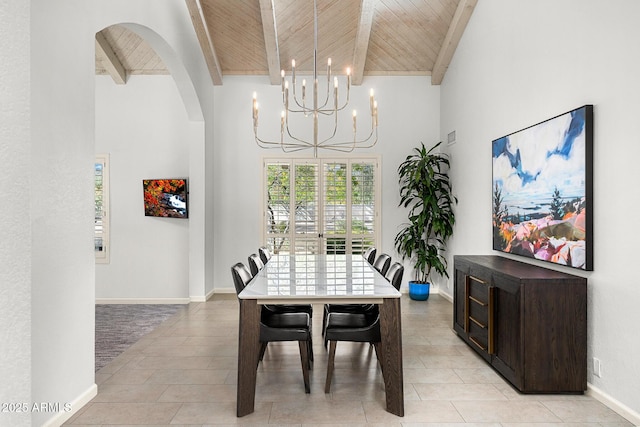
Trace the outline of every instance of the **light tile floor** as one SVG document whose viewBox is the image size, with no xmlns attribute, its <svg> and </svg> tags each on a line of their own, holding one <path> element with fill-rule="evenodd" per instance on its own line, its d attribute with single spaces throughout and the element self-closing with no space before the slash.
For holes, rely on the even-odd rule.
<svg viewBox="0 0 640 427">
<path fill-rule="evenodd" d="M 205 303 L 193 303 L 132 346 L 97 373 L 98 395 L 65 424 L 71 426 L 144 425 L 203 426 L 207 425 L 332 426 L 481 426 L 488 427 L 607 426 L 633 426 L 629 422 L 593 398 L 584 395 L 520 395 L 452 332 L 452 304 L 436 294 L 425 302 L 413 301 L 403 296 L 402 315 L 404 367 L 405 416 L 401 418 L 385 412 L 383 381 L 372 348 L 367 344 L 337 343 L 336 370 L 330 395 L 324 393 L 327 357 L 321 338 L 322 305 L 314 306 L 314 364 L 311 377 L 311 394 L 304 393 L 297 343 L 271 343 L 258 370 L 255 412 L 243 418 L 235 417 L 238 316 L 238 304 L 235 295 L 220 295 Z"/>
</svg>

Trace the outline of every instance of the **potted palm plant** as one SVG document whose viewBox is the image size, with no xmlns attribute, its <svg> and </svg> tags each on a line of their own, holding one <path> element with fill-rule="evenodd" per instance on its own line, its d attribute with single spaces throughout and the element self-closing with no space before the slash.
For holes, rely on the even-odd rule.
<svg viewBox="0 0 640 427">
<path fill-rule="evenodd" d="M 446 256 L 442 255 L 447 239 L 452 235 L 455 222 L 454 207 L 458 200 L 453 194 L 448 172 L 450 163 L 447 155 L 433 151 L 442 144 L 442 141 L 427 150 L 422 142 L 398 167 L 401 200 L 399 205 L 409 209 L 408 216 L 409 223 L 402 224 L 402 228 L 395 237 L 395 247 L 402 259 L 411 259 L 414 263 L 415 280 L 409 282 L 409 294 L 412 299 L 425 300 L 429 298 L 430 274 L 434 272 L 448 277 Z"/>
</svg>

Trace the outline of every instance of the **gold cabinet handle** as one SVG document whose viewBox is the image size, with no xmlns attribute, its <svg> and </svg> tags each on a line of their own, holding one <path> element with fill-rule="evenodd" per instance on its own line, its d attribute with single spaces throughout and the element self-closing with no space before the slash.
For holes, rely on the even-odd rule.
<svg viewBox="0 0 640 427">
<path fill-rule="evenodd" d="M 481 306 L 487 306 L 487 303 L 484 302 L 472 296 L 467 297 L 472 301 Z"/>
<path fill-rule="evenodd" d="M 487 282 L 474 276 L 470 275 L 468 277 L 473 280 L 481 283 L 485 285 L 487 285 Z"/>
<path fill-rule="evenodd" d="M 483 329 L 487 329 L 487 325 L 484 324 L 479 321 L 471 316 L 469 316 L 469 320 L 471 321 Z"/>
<path fill-rule="evenodd" d="M 475 344 L 477 346 L 483 351 L 486 351 L 487 349 L 486 347 L 482 345 L 473 337 L 469 337 L 469 340 Z"/>
</svg>

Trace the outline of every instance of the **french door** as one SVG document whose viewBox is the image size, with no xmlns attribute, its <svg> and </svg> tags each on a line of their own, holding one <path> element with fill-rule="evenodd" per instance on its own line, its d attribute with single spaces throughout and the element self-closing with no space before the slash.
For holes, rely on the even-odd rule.
<svg viewBox="0 0 640 427">
<path fill-rule="evenodd" d="M 362 253 L 370 246 L 375 246 L 378 240 L 380 215 L 379 216 L 380 184 L 379 159 L 372 158 L 306 159 L 264 159 L 264 202 L 263 219 L 265 242 L 275 253 L 329 254 Z"/>
</svg>

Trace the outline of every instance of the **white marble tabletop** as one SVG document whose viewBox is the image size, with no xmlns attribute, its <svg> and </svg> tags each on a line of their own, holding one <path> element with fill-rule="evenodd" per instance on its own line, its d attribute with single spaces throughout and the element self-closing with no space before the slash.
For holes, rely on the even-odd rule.
<svg viewBox="0 0 640 427">
<path fill-rule="evenodd" d="M 241 299 L 257 299 L 259 303 L 282 303 L 287 304 L 303 302 L 308 303 L 382 303 L 383 298 L 400 298 L 400 293 L 360 255 L 275 255 L 238 296 Z"/>
</svg>

